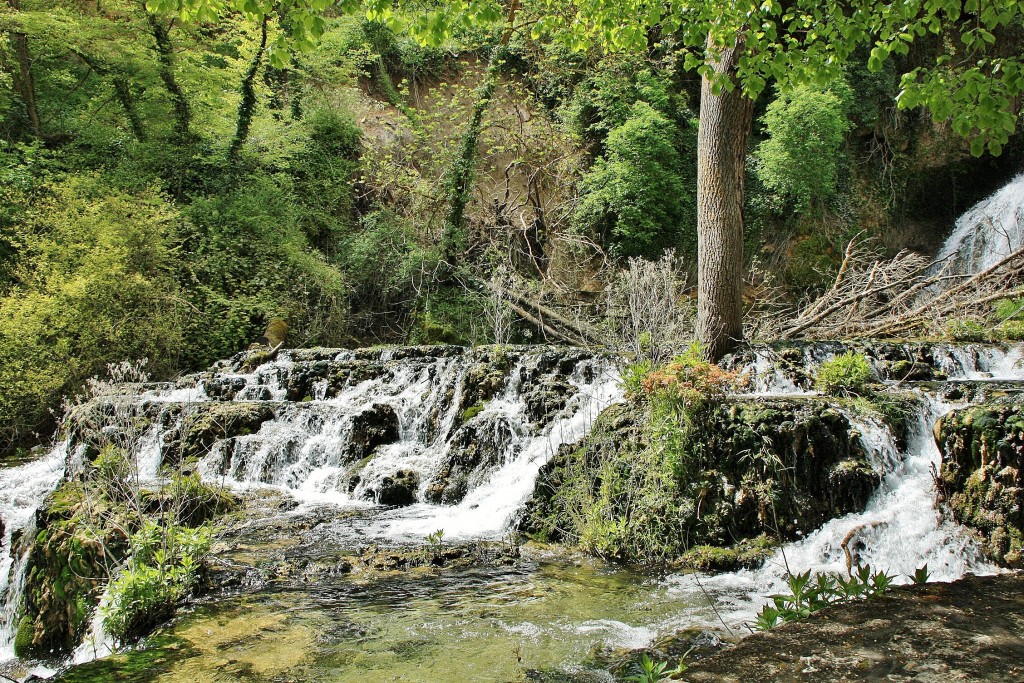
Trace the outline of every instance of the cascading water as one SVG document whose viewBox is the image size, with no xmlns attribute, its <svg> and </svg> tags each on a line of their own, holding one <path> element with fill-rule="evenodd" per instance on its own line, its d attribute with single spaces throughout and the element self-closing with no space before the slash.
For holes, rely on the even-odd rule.
<svg viewBox="0 0 1024 683">
<path fill-rule="evenodd" d="M 803 539 L 784 546 L 757 569 L 714 575 L 686 574 L 669 577 L 664 585 L 667 595 L 691 595 L 696 606 L 711 598 L 717 611 L 710 613 L 700 605 L 684 611 L 662 627 L 668 628 L 701 623 L 712 627 L 723 617 L 731 627 L 750 622 L 771 594 L 785 593 L 787 577 L 792 571 L 847 573 L 847 556 L 841 545 L 848 539 L 852 562 L 900 576 L 896 582 L 907 582 L 917 568 L 927 564 L 930 580 L 951 581 L 970 573 L 987 574 L 999 569 L 986 561 L 966 531 L 942 516 L 935 506 L 934 473 L 942 460 L 931 429 L 939 418 L 957 406 L 928 391 L 915 390 L 919 407 L 908 434 L 905 452 L 901 452 L 892 433 L 883 424 L 853 412 L 847 415 L 883 479 L 864 511 L 833 519 Z M 928 345 L 929 358 L 953 383 L 1001 380 L 1018 382 L 1024 379 L 1021 363 L 1024 344 L 1006 348 L 983 345 Z M 792 387 L 799 387 L 800 381 L 772 366 L 769 377 L 753 378 L 762 395 L 777 397 Z M 802 355 L 806 365 L 795 373 L 811 377 L 814 364 L 842 351 L 842 345 L 808 345 Z M 755 357 L 743 367 L 754 374 L 765 365 Z M 907 346 L 907 356 L 919 352 L 920 347 Z"/>
<path fill-rule="evenodd" d="M 54 447 L 44 456 L 32 461 L 7 467 L 0 471 L 0 518 L 3 522 L 2 553 L 0 562 L 0 660 L 14 657 L 13 644 L 26 564 L 27 546 L 16 548 L 13 542 L 18 536 L 32 528 L 36 511 L 48 493 L 52 491 L 64 473 L 67 442 L 62 442 Z"/>
<path fill-rule="evenodd" d="M 137 451 L 141 479 L 157 480 L 161 465 L 196 458 L 201 476 L 236 489 L 276 488 L 299 502 L 296 514 L 326 505 L 358 511 L 326 529 L 337 542 L 422 542 L 426 534 L 443 528 L 446 539 L 497 538 L 508 528 L 531 491 L 539 468 L 560 446 L 580 440 L 603 409 L 623 397 L 612 363 L 587 351 L 543 349 L 474 350 L 435 347 L 352 351 L 288 350 L 252 369 L 239 357 L 177 382 L 145 387 L 130 399 L 153 420 Z M 834 519 L 798 542 L 788 544 L 759 569 L 716 575 L 678 575 L 654 585 L 630 576 L 620 588 L 629 599 L 615 604 L 599 586 L 588 617 L 575 621 L 560 616 L 577 608 L 574 597 L 557 604 L 554 619 L 535 611 L 534 574 L 487 585 L 486 595 L 510 591 L 503 618 L 491 625 L 495 652 L 503 652 L 511 636 L 558 650 L 571 640 L 578 662 L 594 637 L 609 645 L 640 646 L 658 633 L 682 627 L 749 621 L 769 594 L 782 591 L 787 571 L 846 571 L 846 554 L 840 545 L 850 532 L 854 561 L 904 576 L 926 562 L 933 579 L 950 580 L 969 572 L 992 572 L 962 529 L 943 519 L 935 508 L 931 471 L 940 458 L 930 430 L 935 420 L 954 405 L 939 397 L 935 384 L 922 384 L 917 390 L 920 409 L 902 450 L 884 424 L 853 412 L 847 415 L 884 479 L 864 511 Z M 10 658 L 27 557 L 12 548 L 12 538 L 31 527 L 34 511 L 62 477 L 68 444 L 60 444 L 40 460 L 0 470 L 0 514 L 5 524 L 0 572 L 0 650 Z M 890 344 L 864 348 L 879 378 L 900 387 L 923 378 L 912 372 L 895 376 L 887 370 L 896 357 L 926 366 L 928 382 L 978 383 L 1023 380 L 1024 346 L 1007 349 L 986 345 Z M 963 216 L 939 256 L 951 272 L 966 274 L 988 267 L 1024 244 L 1024 179 L 1023 175 Z M 778 348 L 759 347 L 733 365 L 751 376 L 750 395 L 814 400 L 814 367 L 848 348 L 837 342 Z M 442 623 L 450 606 L 467 606 L 444 627 L 473 638 L 476 628 L 463 625 L 477 610 L 458 589 L 435 618 Z M 86 641 L 72 657 L 78 663 L 104 654 L 111 649 L 96 618 Z M 428 638 L 419 615 L 401 627 Z M 302 595 L 306 609 L 319 610 L 319 592 Z M 263 609 L 271 622 L 292 606 Z M 423 594 L 416 603 L 429 610 L 434 596 Z M 644 604 L 660 604 L 659 614 L 651 614 Z M 313 641 L 303 629 L 301 642 Z"/>
<path fill-rule="evenodd" d="M 939 267 L 956 274 L 970 274 L 982 271 L 1024 246 L 1024 175 L 1020 175 L 988 198 L 974 206 L 959 218 L 952 233 L 935 259 Z"/>
</svg>

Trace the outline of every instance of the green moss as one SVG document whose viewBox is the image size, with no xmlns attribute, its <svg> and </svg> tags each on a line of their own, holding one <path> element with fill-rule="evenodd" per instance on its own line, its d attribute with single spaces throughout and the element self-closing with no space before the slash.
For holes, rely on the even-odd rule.
<svg viewBox="0 0 1024 683">
<path fill-rule="evenodd" d="M 478 403 L 468 408 L 463 412 L 462 417 L 462 422 L 467 422 L 477 416 L 482 411 L 484 407 L 482 404 Z"/>
<path fill-rule="evenodd" d="M 702 421 L 685 424 L 653 419 L 646 405 L 618 404 L 603 411 L 589 436 L 575 448 L 563 450 L 544 467 L 521 529 L 535 538 L 565 542 L 608 558 L 643 563 L 684 559 L 684 565 L 709 568 L 743 565 L 762 559 L 766 537 L 775 542 L 809 532 L 836 515 L 862 509 L 879 480 L 854 438 L 849 423 L 841 413 L 817 401 L 729 401 L 713 406 Z"/>
<path fill-rule="evenodd" d="M 727 547 L 704 545 L 696 546 L 685 552 L 673 565 L 681 569 L 722 572 L 755 567 L 768 557 L 779 544 L 778 540 L 763 534 L 752 539 L 745 540 L 735 545 Z"/>
<path fill-rule="evenodd" d="M 19 620 L 14 642 L 14 650 L 16 655 L 20 657 L 27 657 L 33 654 L 34 621 L 30 617 L 26 615 Z"/>
<path fill-rule="evenodd" d="M 965 342 L 984 342 L 991 341 L 993 336 L 990 329 L 978 321 L 965 319 L 954 319 L 949 321 L 946 325 L 945 333 L 946 337 L 952 341 Z"/>
</svg>

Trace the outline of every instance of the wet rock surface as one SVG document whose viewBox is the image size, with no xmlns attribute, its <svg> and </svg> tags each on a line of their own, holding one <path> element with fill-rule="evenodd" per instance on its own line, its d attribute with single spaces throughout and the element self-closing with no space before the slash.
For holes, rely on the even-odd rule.
<svg viewBox="0 0 1024 683">
<path fill-rule="evenodd" d="M 938 477 L 940 503 L 956 521 L 970 528 L 979 536 L 983 549 L 990 558 L 1003 566 L 1020 569 L 1024 567 L 1024 404 L 1004 399 L 949 413 L 935 425 L 935 439 L 943 455 Z"/>
<path fill-rule="evenodd" d="M 694 438 L 712 456 L 698 468 L 691 468 L 665 490 L 665 495 L 677 501 L 675 525 L 686 530 L 678 542 L 666 541 L 663 549 L 693 568 L 723 570 L 756 564 L 774 545 L 763 538 L 766 533 L 776 540 L 794 538 L 841 514 L 861 510 L 881 479 L 848 419 L 826 400 L 776 399 L 768 400 L 729 400 L 720 405 Z M 657 437 L 648 430 L 643 406 L 621 403 L 603 411 L 589 437 L 573 447 L 564 447 L 541 471 L 534 495 L 521 524 L 520 530 L 552 540 L 579 541 L 573 536 L 577 517 L 565 492 L 566 481 L 579 481 L 581 471 L 600 488 L 605 468 L 628 472 Z M 717 552 L 721 547 L 735 547 L 735 554 Z M 615 510 L 606 510 L 609 517 L 618 514 Z"/>
<path fill-rule="evenodd" d="M 399 437 L 399 420 L 394 408 L 385 404 L 378 403 L 352 417 L 350 434 L 343 461 L 350 462 L 370 456 L 378 446 L 395 442 Z"/>
<path fill-rule="evenodd" d="M 1024 680 L 1024 577 L 1018 574 L 992 577 L 969 577 L 957 582 L 901 587 L 870 601 L 828 608 L 800 622 L 793 622 L 768 632 L 753 634 L 723 653 L 694 664 L 680 680 L 711 683 L 857 681 L 918 681 L 924 683 L 946 683 L 950 681 L 983 681 L 1004 682 Z"/>
</svg>

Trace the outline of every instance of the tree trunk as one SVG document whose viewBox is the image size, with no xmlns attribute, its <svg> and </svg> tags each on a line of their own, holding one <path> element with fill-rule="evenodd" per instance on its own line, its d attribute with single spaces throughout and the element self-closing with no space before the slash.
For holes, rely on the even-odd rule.
<svg viewBox="0 0 1024 683">
<path fill-rule="evenodd" d="M 31 57 L 27 35 L 19 32 L 11 33 L 11 44 L 17 63 L 17 68 L 13 75 L 13 85 L 21 100 L 28 120 L 34 134 L 38 139 L 43 137 L 41 118 L 38 111 L 35 89 L 34 77 L 31 71 Z M 9 6 L 16 11 L 20 11 L 20 0 L 9 0 Z"/>
<path fill-rule="evenodd" d="M 753 101 L 742 93 L 739 87 L 714 94 L 711 82 L 706 76 L 702 80 L 697 149 L 698 165 L 697 181 L 698 281 L 698 304 L 696 334 L 707 360 L 716 361 L 742 341 L 742 292 L 744 257 L 743 232 L 744 175 L 748 136 L 752 125 Z M 742 45 L 721 50 L 713 71 L 717 74 L 732 74 L 742 51 Z"/>
<path fill-rule="evenodd" d="M 144 142 L 146 138 L 144 126 L 133 96 L 129 79 L 123 75 L 115 75 L 112 81 L 116 96 L 124 111 L 129 123 L 131 130 L 138 141 Z"/>
<path fill-rule="evenodd" d="M 264 16 L 261 26 L 260 40 L 257 51 L 253 58 L 251 63 L 242 80 L 241 89 L 242 97 L 239 106 L 237 116 L 236 132 L 229 147 L 228 156 L 231 160 L 236 159 L 248 136 L 254 114 L 257 99 L 254 84 L 266 48 L 268 16 Z"/>
<path fill-rule="evenodd" d="M 191 108 L 187 98 L 177 81 L 174 70 L 174 62 L 173 47 L 170 39 L 168 27 L 163 24 L 158 16 L 144 9 L 151 31 L 156 43 L 157 52 L 160 64 L 160 77 L 170 96 L 175 116 L 175 132 L 178 138 L 184 140 L 191 137 Z"/>
</svg>

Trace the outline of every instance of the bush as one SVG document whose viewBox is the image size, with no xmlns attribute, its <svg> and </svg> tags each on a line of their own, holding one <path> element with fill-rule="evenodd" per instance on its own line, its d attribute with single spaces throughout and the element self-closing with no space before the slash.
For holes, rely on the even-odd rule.
<svg viewBox="0 0 1024 683">
<path fill-rule="evenodd" d="M 873 375 L 869 362 L 864 355 L 850 351 L 822 363 L 817 370 L 815 380 L 815 386 L 824 393 L 834 396 L 845 396 L 864 393 Z"/>
<path fill-rule="evenodd" d="M 978 321 L 969 319 L 952 319 L 947 322 L 945 328 L 946 337 L 952 341 L 963 342 L 984 342 L 991 341 L 993 337 L 993 330 L 984 324 Z"/>
<path fill-rule="evenodd" d="M 624 124 L 610 131 L 606 143 L 607 151 L 581 179 L 582 198 L 574 216 L 577 228 L 600 236 L 618 257 L 639 256 L 656 259 L 665 249 L 685 245 L 690 253 L 695 249 L 696 219 L 696 197 L 692 171 L 684 162 L 680 153 L 679 133 L 674 123 L 646 102 L 636 102 Z M 687 144 L 691 143 L 692 131 L 687 130 Z"/>
<path fill-rule="evenodd" d="M 727 393 L 740 387 L 744 381 L 737 373 L 724 370 L 717 365 L 703 360 L 701 348 L 698 343 L 693 343 L 687 352 L 674 358 L 671 362 L 647 374 L 643 381 L 644 390 L 654 405 L 662 407 L 674 416 L 688 420 L 693 418 L 698 411 L 721 400 Z"/>
<path fill-rule="evenodd" d="M 173 524 L 164 525 L 148 519 L 141 529 L 132 536 L 130 543 L 131 561 L 109 585 L 106 603 L 102 608 L 104 630 L 120 642 L 136 640 L 173 615 L 177 604 L 192 594 L 199 584 L 202 568 L 202 559 L 209 551 L 213 536 L 212 529 L 207 526 L 191 529 Z"/>
<path fill-rule="evenodd" d="M 831 197 L 836 187 L 839 152 L 843 137 L 850 126 L 841 98 L 832 91 L 823 91 L 808 87 L 799 87 L 779 95 L 768 107 L 762 120 L 768 137 L 758 148 L 756 154 L 756 171 L 764 186 L 777 194 L 781 200 L 791 202 L 798 211 Z"/>
<path fill-rule="evenodd" d="M 155 372 L 169 372 L 181 341 L 180 322 L 182 312 L 179 289 L 168 274 L 179 216 L 153 188 L 133 195 L 108 187 L 99 176 L 70 177 L 51 184 L 31 198 L 32 209 L 8 231 L 21 244 L 15 272 L 18 284 L 0 298 L 0 387 L 0 450 L 51 424 L 50 410 L 56 408 L 62 398 L 111 362 L 129 358 L 152 358 Z M 15 201 L 29 202 L 29 197 L 22 196 Z"/>
</svg>

